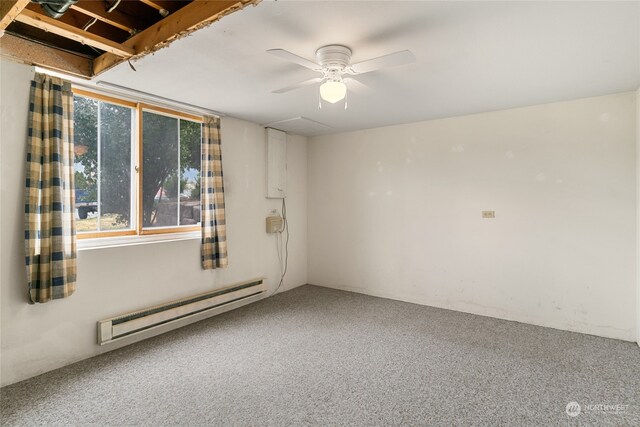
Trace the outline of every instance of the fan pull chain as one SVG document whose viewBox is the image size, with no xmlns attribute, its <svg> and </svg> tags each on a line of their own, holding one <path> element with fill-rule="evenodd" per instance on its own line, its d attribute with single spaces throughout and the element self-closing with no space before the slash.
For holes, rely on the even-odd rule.
<svg viewBox="0 0 640 427">
<path fill-rule="evenodd" d="M 348 95 L 349 91 L 347 90 L 345 94 L 345 100 L 344 109 L 346 110 L 348 106 Z"/>
<path fill-rule="evenodd" d="M 322 109 L 322 106 L 320 93 L 318 90 L 318 108 L 321 109 Z"/>
</svg>

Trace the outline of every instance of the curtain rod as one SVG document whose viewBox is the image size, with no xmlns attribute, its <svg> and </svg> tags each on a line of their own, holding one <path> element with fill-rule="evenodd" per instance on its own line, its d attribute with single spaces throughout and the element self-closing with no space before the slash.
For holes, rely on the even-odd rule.
<svg viewBox="0 0 640 427">
<path fill-rule="evenodd" d="M 36 72 L 47 74 L 68 80 L 75 86 L 100 92 L 105 92 L 109 94 L 123 96 L 128 98 L 132 101 L 145 101 L 162 106 L 168 107 L 188 112 L 219 117 L 225 117 L 224 113 L 190 104 L 176 101 L 149 93 L 103 81 L 93 82 L 84 80 L 37 66 L 33 67 Z"/>
<path fill-rule="evenodd" d="M 105 87 L 124 94 L 134 94 L 148 99 L 152 101 L 163 103 L 170 106 L 172 105 L 183 109 L 187 109 L 194 112 L 205 113 L 219 117 L 223 117 L 226 115 L 217 111 L 190 104 L 172 100 L 172 99 L 152 94 L 138 90 L 103 81 L 99 81 L 95 84 L 100 87 Z"/>
</svg>

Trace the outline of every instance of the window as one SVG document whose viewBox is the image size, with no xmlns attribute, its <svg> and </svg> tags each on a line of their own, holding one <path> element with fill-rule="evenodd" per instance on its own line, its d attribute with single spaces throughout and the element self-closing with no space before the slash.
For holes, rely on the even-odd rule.
<svg viewBox="0 0 640 427">
<path fill-rule="evenodd" d="M 128 231 L 130 235 L 134 229 L 135 196 L 132 155 L 133 139 L 132 139 L 135 116 L 135 105 L 118 103 L 76 95 L 74 95 L 74 129 L 75 173 L 77 229 L 78 234 L 86 233 L 94 236 L 98 233 L 112 231 Z"/>
<path fill-rule="evenodd" d="M 184 117 L 176 117 L 144 108 L 142 115 L 142 182 L 142 218 L 143 230 L 191 225 L 200 223 L 200 170 L 201 124 Z"/>
<path fill-rule="evenodd" d="M 202 118 L 153 106 L 133 103 L 74 89 L 74 135 L 76 203 L 76 227 L 79 238 L 180 232 L 198 230 L 200 219 L 200 175 Z"/>
</svg>

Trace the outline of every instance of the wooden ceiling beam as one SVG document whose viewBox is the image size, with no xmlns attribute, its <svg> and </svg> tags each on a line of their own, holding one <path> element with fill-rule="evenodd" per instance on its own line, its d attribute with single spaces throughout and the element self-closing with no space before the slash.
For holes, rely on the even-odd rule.
<svg viewBox="0 0 640 427">
<path fill-rule="evenodd" d="M 134 49 L 108 39 L 80 29 L 71 25 L 64 23 L 28 9 L 24 9 L 14 20 L 76 41 L 102 50 L 121 58 L 126 58 L 131 56 L 135 53 Z"/>
<path fill-rule="evenodd" d="M 0 55 L 9 59 L 31 65 L 36 65 L 85 78 L 90 78 L 92 75 L 92 60 L 87 58 L 47 46 L 9 34 L 5 34 L 2 38 L 0 44 Z"/>
<path fill-rule="evenodd" d="M 140 57 L 166 46 L 177 38 L 208 25 L 226 15 L 240 9 L 250 4 L 256 4 L 261 0 L 243 0 L 217 1 L 195 0 L 162 20 L 127 40 L 122 45 L 134 49 L 134 56 Z M 105 53 L 94 60 L 94 75 L 99 74 L 120 63 L 122 59 L 110 53 Z"/>
<path fill-rule="evenodd" d="M 242 7 L 245 1 L 235 0 L 219 1 L 221 0 L 207 1 L 202 0 L 200 1 L 194 1 L 168 17 L 150 27 L 146 30 L 128 40 L 126 44 L 134 49 L 137 54 L 153 50 L 159 44 L 169 42 L 178 37 L 183 33 L 190 31 L 209 22 L 212 22 L 223 12 L 234 7 Z"/>
<path fill-rule="evenodd" d="M 30 0 L 0 0 L 0 36 L 2 36 L 1 32 L 5 30 L 10 23 L 15 19 L 30 2 Z"/>
<path fill-rule="evenodd" d="M 175 8 L 170 2 L 161 0 L 140 0 L 140 2 L 157 10 L 160 12 L 164 10 L 168 12 L 172 12 Z"/>
<path fill-rule="evenodd" d="M 68 10 L 64 15 L 56 19 L 57 22 L 60 22 L 82 30 L 118 43 L 127 39 L 129 34 L 120 29 L 104 23 L 102 22 L 75 10 Z M 31 2 L 30 4 L 26 9 L 42 15 L 47 15 L 39 5 Z M 87 29 L 86 26 L 90 24 Z"/>
<path fill-rule="evenodd" d="M 137 28 L 137 26 L 133 18 L 121 12 L 116 9 L 108 13 L 105 7 L 105 3 L 91 0 L 81 0 L 77 3 L 70 6 L 71 9 L 77 11 L 128 32 L 133 34 Z"/>
</svg>

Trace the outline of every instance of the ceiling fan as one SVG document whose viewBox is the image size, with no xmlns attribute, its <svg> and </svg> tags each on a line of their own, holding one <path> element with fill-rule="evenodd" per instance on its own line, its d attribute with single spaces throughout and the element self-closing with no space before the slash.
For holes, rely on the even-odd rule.
<svg viewBox="0 0 640 427">
<path fill-rule="evenodd" d="M 322 74 L 322 76 L 310 79 L 273 91 L 273 93 L 282 93 L 321 82 L 319 90 L 320 97 L 327 102 L 335 103 L 345 98 L 347 94 L 347 87 L 345 81 L 358 81 L 352 77 L 386 68 L 407 64 L 415 62 L 415 57 L 411 51 L 407 50 L 400 51 L 353 64 L 350 63 L 352 52 L 348 47 L 340 45 L 329 45 L 319 48 L 316 52 L 316 63 L 283 49 L 271 49 L 266 51 L 280 58 L 297 64 Z M 345 100 L 345 110 L 347 105 Z M 319 108 L 321 104 L 319 100 Z"/>
</svg>

